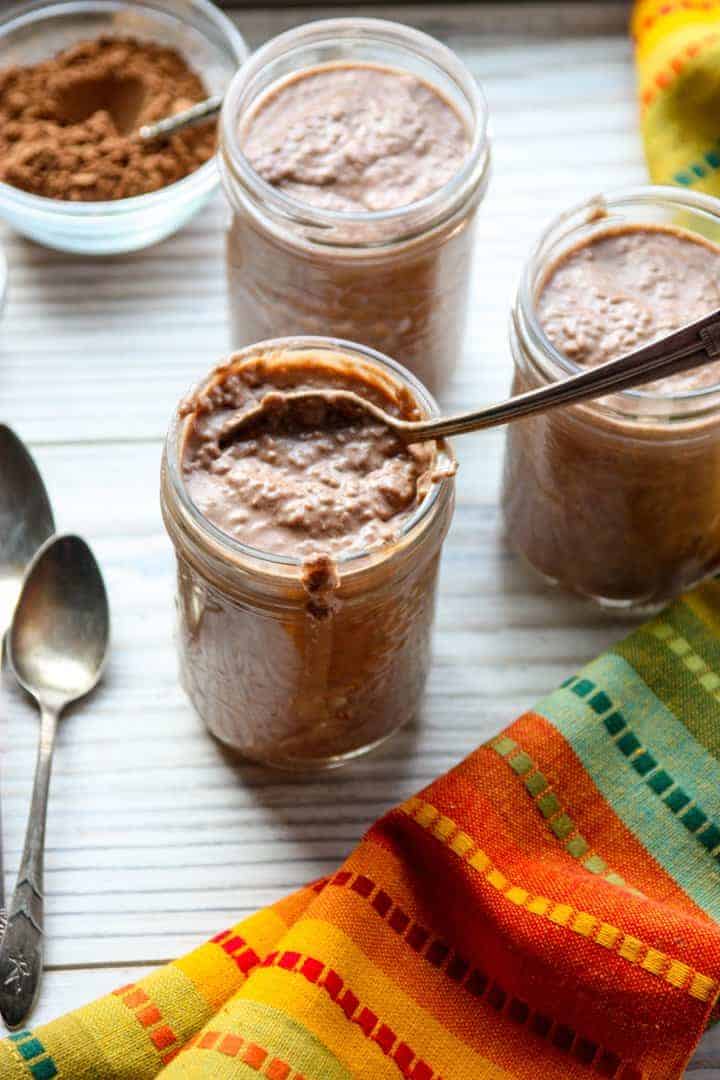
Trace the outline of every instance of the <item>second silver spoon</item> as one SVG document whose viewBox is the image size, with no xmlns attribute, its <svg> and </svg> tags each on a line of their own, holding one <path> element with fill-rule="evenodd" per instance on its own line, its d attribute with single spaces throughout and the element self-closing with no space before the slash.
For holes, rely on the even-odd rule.
<svg viewBox="0 0 720 1080">
<path fill-rule="evenodd" d="M 87 544 L 76 536 L 59 536 L 47 543 L 33 560 L 23 585 L 8 639 L 8 659 L 19 682 L 41 709 L 41 730 L 32 800 L 17 884 L 9 907 L 7 926 L 0 948 L 0 1013 L 9 1027 L 21 1025 L 31 1008 L 39 985 L 43 958 L 43 872 L 46 813 L 52 760 L 57 723 L 62 711 L 71 703 L 89 693 L 97 683 L 106 659 L 109 637 L 109 612 L 107 596 L 101 573 Z"/>
<path fill-rule="evenodd" d="M 4 666 L 5 635 L 11 623 L 27 566 L 38 550 L 55 531 L 53 515 L 48 495 L 40 473 L 28 449 L 19 437 L 6 424 L 0 424 L 0 674 Z M 4 929 L 6 918 L 4 892 L 2 826 L 0 813 L 0 937 Z"/>
</svg>

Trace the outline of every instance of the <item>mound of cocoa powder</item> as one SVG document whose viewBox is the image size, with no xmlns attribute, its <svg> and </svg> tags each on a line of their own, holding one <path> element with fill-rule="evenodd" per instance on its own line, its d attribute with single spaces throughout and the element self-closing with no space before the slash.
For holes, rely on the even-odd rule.
<svg viewBox="0 0 720 1080">
<path fill-rule="evenodd" d="M 50 59 L 31 66 L 8 68 L 0 72 L 0 180 L 34 194 L 57 199 L 80 201 L 112 200 L 144 194 L 171 184 L 196 170 L 213 155 L 216 145 L 215 123 L 208 122 L 158 142 L 144 143 L 135 135 L 139 126 L 175 113 L 208 96 L 204 83 L 177 51 L 155 43 L 128 38 L 102 37 L 80 42 Z"/>
</svg>

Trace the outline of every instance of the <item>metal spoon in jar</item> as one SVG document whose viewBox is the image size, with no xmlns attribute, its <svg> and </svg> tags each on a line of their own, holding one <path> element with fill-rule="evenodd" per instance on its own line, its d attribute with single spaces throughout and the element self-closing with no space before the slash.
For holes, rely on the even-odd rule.
<svg viewBox="0 0 720 1080">
<path fill-rule="evenodd" d="M 222 449 L 262 416 L 281 410 L 292 404 L 301 406 L 330 405 L 369 415 L 383 424 L 408 444 L 446 437 L 497 426 L 560 406 L 600 397 L 693 369 L 720 359 L 720 309 L 712 313 L 646 346 L 561 381 L 522 393 L 506 401 L 487 408 L 450 417 L 410 421 L 393 416 L 359 395 L 347 390 L 323 389 L 289 392 L 274 391 L 267 394 L 255 405 L 232 415 L 219 430 L 218 441 Z"/>
<path fill-rule="evenodd" d="M 19 683 L 35 700 L 41 709 L 41 727 L 36 773 L 24 848 L 15 891 L 10 904 L 6 930 L 0 946 L 0 1013 L 9 1028 L 22 1024 L 33 1004 L 41 977 L 43 953 L 43 861 L 47 801 L 56 729 L 60 714 L 71 703 L 91 692 L 100 678 L 107 653 L 109 637 L 109 613 L 107 596 L 100 570 L 86 542 L 75 536 L 58 536 L 40 549 L 28 570 L 8 637 L 8 658 Z"/>
<path fill-rule="evenodd" d="M 24 444 L 9 427 L 0 424 L 0 671 L 4 660 L 5 635 L 10 625 L 20 592 L 26 568 L 40 547 L 55 531 L 53 515 L 47 492 L 35 462 Z M 5 924 L 5 911 L 2 848 L 2 839 L 0 835 L 0 936 Z"/>
</svg>

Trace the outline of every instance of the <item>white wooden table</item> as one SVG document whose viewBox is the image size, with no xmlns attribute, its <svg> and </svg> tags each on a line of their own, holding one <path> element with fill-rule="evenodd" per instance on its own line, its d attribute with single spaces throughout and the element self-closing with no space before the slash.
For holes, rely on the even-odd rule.
<svg viewBox="0 0 720 1080">
<path fill-rule="evenodd" d="M 60 528 L 82 532 L 94 546 L 109 584 L 114 622 L 112 661 L 102 690 L 61 727 L 51 798 L 47 854 L 48 968 L 35 1021 L 48 1019 L 165 961 L 239 918 L 337 865 L 375 817 L 455 762 L 627 629 L 580 602 L 550 593 L 528 576 L 504 547 L 496 508 L 503 437 L 490 433 L 462 441 L 457 513 L 445 551 L 432 672 L 423 722 L 395 738 L 383 752 L 336 774 L 305 784 L 232 761 L 207 735 L 178 687 L 173 641 L 173 559 L 157 505 L 161 440 L 176 399 L 228 348 L 222 247 L 225 207 L 220 195 L 182 233 L 149 251 L 125 258 L 91 260 L 52 253 L 2 231 L 11 265 L 10 297 L 0 328 L 0 416 L 30 442 L 50 488 Z M 645 180 L 634 99 L 634 79 L 624 3 L 508 4 L 369 9 L 427 29 L 456 49 L 487 88 L 494 136 L 494 176 L 482 214 L 467 348 L 447 405 L 486 403 L 505 394 L 511 375 L 505 328 L 515 283 L 529 245 L 549 216 L 594 191 Z M 0 703 L 4 741 L 2 789 L 8 890 L 14 881 L 25 823 L 38 725 L 34 709 L 6 684 Z M 277 8 L 236 14 L 251 46 L 293 25 L 334 11 Z M 707 1035 L 689 1071 L 693 1077 L 720 1077 L 720 1038 Z"/>
</svg>

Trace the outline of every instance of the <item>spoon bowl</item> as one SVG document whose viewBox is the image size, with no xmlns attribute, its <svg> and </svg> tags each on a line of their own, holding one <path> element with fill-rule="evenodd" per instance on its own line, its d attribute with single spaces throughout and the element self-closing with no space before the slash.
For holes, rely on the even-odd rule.
<svg viewBox="0 0 720 1080">
<path fill-rule="evenodd" d="M 109 636 L 109 612 L 105 586 L 94 556 L 85 542 L 75 536 L 62 536 L 45 545 L 33 562 L 20 597 L 8 642 L 9 660 L 17 681 L 40 703 L 51 700 L 59 708 L 89 693 L 99 680 L 105 661 Z"/>
<path fill-rule="evenodd" d="M 41 728 L 33 794 L 17 884 L 9 908 L 6 929 L 0 945 L 0 1013 L 9 1028 L 22 1024 L 33 1006 L 39 985 L 43 960 L 43 870 L 45 827 L 51 767 L 57 723 L 63 708 L 90 692 L 101 677 L 108 649 L 110 620 L 107 595 L 100 570 L 87 544 L 77 536 L 59 536 L 48 541 L 33 558 L 19 597 L 8 639 L 8 660 L 19 682 L 41 707 Z"/>
<path fill-rule="evenodd" d="M 33 459 L 24 444 L 8 426 L 0 424 L 0 461 L 2 465 L 0 472 L 0 654 L 2 650 L 2 639 L 11 622 L 27 566 L 37 551 L 54 532 L 55 528 L 51 506 L 44 484 Z"/>
</svg>

